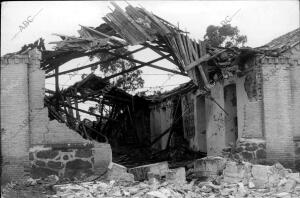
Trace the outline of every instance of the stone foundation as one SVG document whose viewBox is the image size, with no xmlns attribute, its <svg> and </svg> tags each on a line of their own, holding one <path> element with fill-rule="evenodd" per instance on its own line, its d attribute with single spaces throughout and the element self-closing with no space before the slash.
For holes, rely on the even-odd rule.
<svg viewBox="0 0 300 198">
<path fill-rule="evenodd" d="M 33 178 L 45 177 L 49 175 L 57 175 L 60 177 L 65 177 L 70 178 L 79 177 L 85 175 L 89 175 L 93 173 L 94 169 L 94 161 L 93 150 L 94 144 L 54 144 L 52 145 L 47 145 L 35 146 L 30 149 L 29 155 L 29 159 L 31 162 L 31 174 Z"/>
<path fill-rule="evenodd" d="M 261 139 L 251 139 L 241 138 L 241 139 L 237 141 L 237 144 L 235 148 L 227 148 L 223 149 L 223 155 L 227 157 L 231 156 L 235 159 L 240 160 L 249 161 L 253 163 L 258 163 L 266 160 L 266 144 L 265 140 Z"/>
</svg>

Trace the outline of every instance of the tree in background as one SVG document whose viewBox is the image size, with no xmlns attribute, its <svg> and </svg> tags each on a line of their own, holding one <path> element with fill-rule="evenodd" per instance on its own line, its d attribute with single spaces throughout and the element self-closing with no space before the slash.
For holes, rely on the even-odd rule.
<svg viewBox="0 0 300 198">
<path fill-rule="evenodd" d="M 114 79 L 111 83 L 115 86 L 124 90 L 125 91 L 134 91 L 139 88 L 142 88 L 144 85 L 144 81 L 141 76 L 142 72 L 140 69 L 134 71 L 126 73 L 115 78 Z M 106 77 L 120 72 L 128 69 L 132 67 L 135 67 L 135 63 L 129 61 L 121 58 L 117 59 L 115 59 L 106 63 L 104 63 L 100 64 L 99 69 L 104 75 Z M 106 35 L 119 37 L 119 36 L 115 31 L 114 29 L 113 29 L 105 23 L 97 27 L 96 26 L 96 30 L 106 34 Z M 101 61 L 105 61 L 109 59 L 114 58 L 114 56 L 106 53 L 99 53 L 94 56 L 89 58 L 92 58 L 97 57 Z M 127 47 L 123 47 L 114 50 L 114 53 L 117 54 L 121 55 L 127 53 L 128 51 Z M 94 71 L 98 68 L 96 67 L 90 69 Z M 133 54 L 128 57 L 133 58 Z"/>
<path fill-rule="evenodd" d="M 211 46 L 216 47 L 237 47 L 244 46 L 244 45 L 247 41 L 247 36 L 243 35 L 240 35 L 240 32 L 237 26 L 234 27 L 229 24 L 224 24 L 221 26 L 209 25 L 206 30 L 206 33 L 204 37 L 205 41 L 207 41 Z"/>
<path fill-rule="evenodd" d="M 142 72 L 140 69 L 134 71 L 125 73 L 125 74 L 115 77 L 113 81 L 111 83 L 115 86 L 125 91 L 133 91 L 144 86 L 144 81 L 141 76 Z M 113 60 L 106 63 L 102 63 L 99 68 L 99 69 L 104 75 L 106 77 L 120 72 L 136 66 L 135 63 L 129 61 L 121 58 L 118 59 L 114 60 Z M 100 53 L 96 55 L 101 61 L 105 61 L 109 59 L 114 58 L 114 56 L 106 53 Z M 114 53 L 122 55 L 123 54 L 128 52 L 126 48 L 118 48 L 120 49 L 116 49 Z M 92 68 L 93 71 L 97 68 Z M 133 58 L 132 56 L 129 58 Z"/>
</svg>

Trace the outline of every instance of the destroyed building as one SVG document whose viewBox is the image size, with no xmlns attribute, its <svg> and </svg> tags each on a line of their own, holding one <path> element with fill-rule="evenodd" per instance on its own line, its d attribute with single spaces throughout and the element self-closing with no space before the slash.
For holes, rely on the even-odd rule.
<svg viewBox="0 0 300 198">
<path fill-rule="evenodd" d="M 223 48 L 211 47 L 204 42 L 192 39 L 183 31 L 161 18 L 140 7 L 127 6 L 125 11 L 113 2 L 115 9 L 103 18 L 105 23 L 96 28 L 81 26 L 78 37 L 58 35 L 63 41 L 54 42 L 55 50 L 51 51 L 40 47 L 38 42 L 32 45 L 23 47 L 21 51 L 1 57 L 1 138 L 2 180 L 15 180 L 27 174 L 39 177 L 55 174 L 64 177 L 73 177 L 81 174 L 104 173 L 112 160 L 112 150 L 132 144 L 137 145 L 139 149 L 148 151 L 154 148 L 157 153 L 171 147 L 177 148 L 186 143 L 188 150 L 210 156 L 221 155 L 231 155 L 235 158 L 261 163 L 269 163 L 277 161 L 290 168 L 300 171 L 300 82 L 298 76 L 300 72 L 300 29 L 295 30 L 272 41 L 264 46 L 256 48 Z M 191 81 L 168 92 L 151 96 L 133 96 L 111 85 L 109 80 L 115 77 L 138 69 L 147 66 L 190 77 Z M 133 62 L 135 66 L 108 77 L 102 78 L 92 74 L 64 90 L 59 89 L 59 76 L 68 73 L 95 66 L 101 67 L 101 63 L 121 58 Z M 99 53 L 107 54 L 108 60 L 101 60 L 95 63 L 65 71 L 59 71 L 59 67 L 68 61 L 81 57 L 95 55 Z M 131 56 L 147 48 L 156 52 L 160 57 L 146 62 L 139 61 Z M 103 110 L 97 113 L 86 111 L 79 108 L 77 104 L 85 101 L 93 101 L 98 103 Z M 153 64 L 164 59 L 177 66 L 177 71 Z M 45 82 L 46 78 L 55 78 L 56 90 L 45 90 Z M 136 45 L 141 47 L 125 53 L 117 53 L 116 49 Z M 97 122 L 80 119 L 80 113 L 84 113 L 97 117 Z"/>
<path fill-rule="evenodd" d="M 230 71 L 224 74 L 224 79 L 217 81 L 211 89 L 209 94 L 204 93 L 196 88 L 186 92 L 184 86 L 164 94 L 167 96 L 165 100 L 156 106 L 160 109 L 165 108 L 166 104 L 171 102 L 171 98 L 177 97 L 181 94 L 181 109 L 183 120 L 184 137 L 189 141 L 189 146 L 192 150 L 205 152 L 210 156 L 223 154 L 227 152 L 231 152 L 231 147 L 235 145 L 234 157 L 238 159 L 243 159 L 264 162 L 269 160 L 279 161 L 289 167 L 293 167 L 299 170 L 299 123 L 298 119 L 299 115 L 299 80 L 297 76 L 299 73 L 299 46 L 300 30 L 297 29 L 293 31 L 273 40 L 260 49 L 272 51 L 278 55 L 270 57 L 265 54 L 258 54 L 253 50 L 248 49 L 241 53 L 239 59 L 243 61 L 234 75 Z M 162 111 L 157 110 L 153 110 L 157 117 L 162 116 Z M 165 145 L 166 140 L 162 139 L 162 145 Z M 156 126 L 159 122 L 157 121 L 152 123 Z M 225 68 L 223 72 L 227 72 Z"/>
</svg>

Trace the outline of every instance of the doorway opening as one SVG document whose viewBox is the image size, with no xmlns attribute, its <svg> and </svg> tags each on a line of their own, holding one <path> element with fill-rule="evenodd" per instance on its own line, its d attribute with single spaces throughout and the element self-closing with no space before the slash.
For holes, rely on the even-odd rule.
<svg viewBox="0 0 300 198">
<path fill-rule="evenodd" d="M 202 96 L 197 96 L 196 103 L 196 126 L 197 140 L 199 148 L 199 151 L 207 153 L 207 149 L 206 130 L 206 117 L 205 100 L 205 96 L 201 95 Z"/>
<path fill-rule="evenodd" d="M 238 137 L 238 131 L 237 112 L 237 103 L 236 90 L 236 86 L 235 84 L 231 84 L 224 87 L 224 104 L 225 110 L 227 113 L 226 117 L 225 118 L 225 140 L 226 146 L 229 146 L 231 144 L 235 144 Z"/>
</svg>

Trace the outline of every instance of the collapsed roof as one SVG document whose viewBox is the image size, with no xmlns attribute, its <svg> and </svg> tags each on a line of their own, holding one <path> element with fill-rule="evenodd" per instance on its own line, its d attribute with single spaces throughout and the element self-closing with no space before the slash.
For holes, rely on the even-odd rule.
<svg viewBox="0 0 300 198">
<path fill-rule="evenodd" d="M 270 56 L 280 56 L 283 52 L 299 43 L 300 32 L 299 28 L 270 42 L 266 45 L 256 48 L 245 47 L 241 48 L 231 47 L 227 48 L 210 46 L 206 42 L 190 38 L 186 32 L 141 7 L 135 7 L 128 5 L 124 10 L 115 3 L 111 2 L 115 9 L 102 19 L 106 22 L 95 28 L 82 26 L 77 37 L 58 34 L 62 41 L 51 42 L 56 45 L 54 51 L 45 50 L 42 39 L 21 49 L 17 54 L 22 54 L 35 47 L 42 51 L 41 68 L 46 72 L 46 78 L 55 77 L 56 91 L 47 90 L 53 97 L 45 97 L 45 104 L 49 107 L 49 111 L 55 118 L 64 122 L 65 120 L 58 111 L 67 116 L 69 120 L 69 125 L 87 137 L 95 133 L 102 137 L 106 141 L 105 131 L 111 126 L 118 127 L 115 123 L 124 120 L 125 113 L 131 123 L 135 109 L 135 105 L 141 103 L 148 103 L 146 101 L 159 102 L 172 96 L 185 93 L 192 90 L 201 89 L 206 93 L 212 88 L 216 80 L 223 78 L 228 72 L 235 73 L 243 72 L 243 65 L 248 59 L 257 55 Z M 141 98 L 136 96 L 132 96 L 124 91 L 111 86 L 108 80 L 118 76 L 138 69 L 147 66 L 181 75 L 190 77 L 192 81 L 160 95 Z M 119 58 L 135 63 L 132 67 L 103 78 L 91 74 L 81 81 L 64 90 L 59 90 L 59 75 L 65 74 L 84 69 L 97 66 Z M 87 65 L 70 69 L 66 71 L 59 71 L 59 67 L 70 60 L 86 56 L 96 56 L 100 53 L 106 54 L 109 58 Z M 103 104 L 113 105 L 114 110 L 108 113 L 101 112 L 97 114 L 79 109 L 77 103 L 88 101 L 93 101 Z M 76 119 L 72 116 L 73 109 L 86 113 L 94 116 L 100 119 L 97 130 L 85 123 L 81 125 L 76 124 L 80 119 L 76 114 Z M 145 49 L 150 49 L 161 57 L 146 62 L 135 59 L 132 55 Z M 176 71 L 154 64 L 164 59 L 177 66 Z M 142 46 L 134 50 L 127 50 L 121 53 L 118 49 L 136 45 Z"/>
<path fill-rule="evenodd" d="M 227 68 L 231 68 L 238 71 L 237 67 L 242 59 L 238 57 L 249 56 L 256 54 L 263 53 L 274 49 L 258 48 L 230 48 L 212 47 L 208 45 L 203 41 L 191 39 L 187 33 L 161 18 L 140 7 L 135 7 L 128 5 L 124 10 L 118 6 L 115 2 L 111 2 L 115 9 L 110 13 L 103 17 L 105 23 L 96 28 L 81 26 L 78 37 L 57 34 L 63 41 L 51 42 L 55 45 L 55 51 L 50 52 L 48 51 L 44 54 L 42 66 L 48 73 L 60 65 L 71 59 L 98 53 L 105 53 L 115 56 L 114 58 L 122 58 L 140 64 L 123 72 L 131 72 L 144 66 L 148 66 L 183 75 L 188 75 L 197 86 L 203 87 L 210 89 L 213 85 L 213 79 L 209 78 L 209 74 L 219 72 Z M 161 56 L 160 58 L 147 62 L 138 61 L 127 56 L 145 48 L 149 48 Z M 131 45 L 143 45 L 142 49 L 123 54 L 116 54 L 115 49 L 128 46 Z M 158 66 L 152 64 L 162 59 L 166 59 L 178 67 L 177 71 Z M 90 67 L 96 65 L 101 65 L 101 59 L 100 62 L 88 65 L 84 68 Z M 50 74 L 47 78 L 55 76 Z M 268 53 L 272 55 L 278 55 L 273 53 Z M 105 80 L 111 79 L 107 77 Z"/>
</svg>

